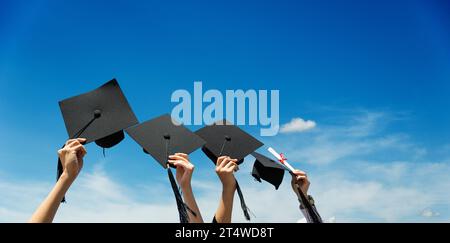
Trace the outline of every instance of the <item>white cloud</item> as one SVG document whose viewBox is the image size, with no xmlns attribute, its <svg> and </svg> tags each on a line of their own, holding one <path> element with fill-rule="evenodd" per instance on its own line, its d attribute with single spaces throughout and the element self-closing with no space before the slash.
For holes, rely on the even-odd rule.
<svg viewBox="0 0 450 243">
<path fill-rule="evenodd" d="M 351 161 L 358 157 L 365 160 L 374 156 L 391 154 L 393 160 L 397 160 L 405 156 L 409 159 L 414 160 L 419 159 L 427 154 L 427 150 L 413 143 L 409 135 L 401 133 L 386 133 L 383 128 L 388 127 L 390 121 L 396 120 L 395 115 L 379 112 L 359 111 L 354 114 L 348 115 L 343 117 L 331 118 L 329 123 L 323 122 L 320 127 L 313 133 L 302 134 L 302 136 L 296 136 L 294 133 L 289 136 L 277 137 L 272 138 L 268 143 L 279 144 L 280 149 L 292 161 L 297 161 L 319 165 L 325 165 L 339 162 L 344 160 Z"/>
<path fill-rule="evenodd" d="M 337 222 L 335 217 L 332 217 L 330 218 L 325 222 L 330 223 L 336 223 Z"/>
<path fill-rule="evenodd" d="M 312 129 L 316 127 L 316 122 L 309 120 L 305 120 L 301 118 L 293 118 L 290 122 L 281 126 L 280 131 L 282 133 L 297 133 L 307 131 Z"/>
<path fill-rule="evenodd" d="M 283 148 L 293 164 L 306 166 L 312 181 L 311 193 L 314 197 L 321 216 L 329 222 L 405 222 L 442 221 L 448 220 L 450 200 L 448 196 L 450 189 L 450 166 L 448 157 L 443 157 L 438 161 L 429 161 L 424 158 L 423 147 L 417 146 L 410 137 L 403 134 L 384 134 L 379 128 L 387 125 L 381 112 L 374 116 L 366 112 L 357 114 L 360 118 L 350 118 L 338 125 L 324 125 L 316 132 L 303 135 L 300 139 L 294 136 L 285 136 L 282 140 L 268 142 Z M 168 184 L 156 183 L 147 186 L 126 184 L 113 178 L 101 165 L 90 171 L 84 171 L 67 195 L 68 203 L 61 206 L 55 221 L 60 222 L 178 222 L 176 206 Z M 298 208 L 298 203 L 290 188 L 288 175 L 278 191 L 266 183 L 261 184 L 256 182 L 246 173 L 241 172 L 251 170 L 251 163 L 245 163 L 237 175 L 248 205 L 255 216 L 251 222 L 297 222 L 302 215 Z M 1 222 L 25 222 L 54 184 L 50 182 L 19 180 L 0 179 L 0 218 Z M 193 185 L 202 214 L 206 222 L 211 222 L 220 196 L 220 183 L 214 175 L 204 177 L 205 172 L 200 166 L 194 177 Z M 236 195 L 233 216 L 233 222 L 245 222 Z M 364 121 L 370 122 L 370 126 L 364 125 Z M 298 162 L 312 162 L 308 164 L 299 164 Z"/>
<path fill-rule="evenodd" d="M 372 168 L 367 163 L 367 167 L 362 166 L 357 170 L 364 171 L 366 179 L 354 179 L 349 172 L 339 170 L 317 175 L 312 174 L 313 182 L 311 189 L 322 217 L 328 222 L 413 222 L 419 220 L 410 217 L 433 215 L 429 219 L 439 216 L 435 211 L 423 211 L 423 208 L 430 208 L 435 202 L 449 206 L 449 199 L 441 192 L 448 191 L 450 180 L 445 178 L 450 172 L 450 165 L 426 165 L 410 164 L 392 165 L 398 170 L 395 174 L 414 179 L 420 182 L 427 180 L 427 183 L 404 183 L 400 179 L 391 184 L 389 180 L 390 172 Z M 67 195 L 68 202 L 60 207 L 55 222 L 178 222 L 176 207 L 168 185 L 153 185 L 151 191 L 130 185 L 126 186 L 108 176 L 104 170 L 97 169 L 92 172 L 85 172 L 76 182 Z M 266 183 L 255 183 L 250 177 L 239 174 L 239 180 L 248 205 L 255 216 L 251 222 L 297 222 L 302 215 L 298 208 L 298 203 L 289 185 L 287 176 L 278 192 Z M 25 222 L 52 187 L 52 183 L 30 182 L 6 182 L 4 180 L 0 182 L 0 221 L 5 222 Z M 220 183 L 216 180 L 194 182 L 194 189 L 205 221 L 210 222 L 216 209 L 220 194 Z M 233 213 L 233 222 L 245 222 L 241 212 L 238 198 L 236 195 Z M 379 179 L 372 175 L 380 175 Z M 208 185 L 202 187 L 195 185 Z"/>
<path fill-rule="evenodd" d="M 296 222 L 298 223 L 307 223 L 307 219 L 305 218 L 301 218 L 301 219 Z"/>
<path fill-rule="evenodd" d="M 320 208 L 323 215 L 336 215 L 338 222 L 396 222 L 407 221 L 411 215 L 417 215 L 421 208 L 425 207 L 431 203 L 427 197 L 428 193 L 424 192 L 422 188 L 407 187 L 403 185 L 391 186 L 387 185 L 382 182 L 373 181 L 371 180 L 359 181 L 340 176 L 339 174 L 333 175 L 328 174 L 323 177 L 316 178 L 316 194 L 318 208 Z"/>
<path fill-rule="evenodd" d="M 440 216 L 440 213 L 436 212 L 429 208 L 428 208 L 424 210 L 423 210 L 421 214 L 423 217 L 428 218 Z"/>
<path fill-rule="evenodd" d="M 305 134 L 301 136 L 292 135 L 273 139 L 265 144 L 275 144 L 282 149 L 293 165 L 308 171 L 313 182 L 312 190 L 321 213 L 324 218 L 334 217 L 339 222 L 415 222 L 421 220 L 420 216 L 424 208 L 435 206 L 446 208 L 450 205 L 450 199 L 446 198 L 450 189 L 450 167 L 448 157 L 441 156 L 440 160 L 429 161 L 425 158 L 429 153 L 427 149 L 416 143 L 408 134 L 391 132 L 386 132 L 393 121 L 405 121 L 404 113 L 398 119 L 395 114 L 360 110 L 342 117 L 323 119 L 320 129 L 313 133 Z M 446 220 L 442 217 L 434 220 Z"/>
<path fill-rule="evenodd" d="M 168 184 L 154 185 L 149 188 L 138 187 L 133 185 L 125 185 L 111 178 L 103 168 L 99 167 L 90 172 L 84 171 L 67 193 L 67 203 L 61 205 L 55 218 L 55 222 L 161 222 L 165 223 L 178 222 L 178 212 Z M 248 205 L 254 216 L 251 222 L 294 222 L 302 214 L 298 209 L 297 200 L 287 184 L 277 192 L 269 185 L 256 183 L 248 175 L 241 174 L 239 180 Z M 37 207 L 46 196 L 52 187 L 53 183 L 44 183 L 37 181 L 26 181 L 10 182 L 0 179 L 0 222 L 26 222 Z M 205 222 L 211 222 L 219 201 L 220 193 L 220 183 L 216 177 L 215 180 L 194 181 L 194 190 Z M 246 222 L 241 211 L 238 198 L 236 195 L 233 216 L 233 222 Z M 279 201 L 280 196 L 289 198 L 289 200 Z M 267 210 L 268 206 L 272 210 Z"/>
</svg>

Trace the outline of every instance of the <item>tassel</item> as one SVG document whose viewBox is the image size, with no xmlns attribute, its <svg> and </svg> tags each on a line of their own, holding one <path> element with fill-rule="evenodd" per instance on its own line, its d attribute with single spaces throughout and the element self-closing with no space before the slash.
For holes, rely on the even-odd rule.
<svg viewBox="0 0 450 243">
<path fill-rule="evenodd" d="M 94 113 L 94 117 L 82 128 L 73 136 L 69 139 L 74 139 L 79 138 L 84 131 L 97 119 L 101 117 L 101 112 L 97 110 Z M 61 160 L 58 157 L 57 174 L 57 181 L 59 180 L 63 172 L 63 168 Z M 61 202 L 62 203 L 66 203 L 65 194 Z M 66 146 L 64 145 L 61 147 L 63 148 Z"/>
<path fill-rule="evenodd" d="M 183 201 L 180 191 L 179 191 L 174 177 L 172 172 L 170 168 L 168 168 L 167 171 L 168 171 L 168 175 L 176 200 L 178 211 L 179 213 L 180 223 L 189 223 L 189 218 L 186 207 L 185 203 Z"/>
<path fill-rule="evenodd" d="M 185 202 L 184 204 L 188 212 L 189 211 L 194 217 L 198 217 L 197 216 L 196 212 L 191 209 Z"/>
<path fill-rule="evenodd" d="M 188 216 L 187 210 L 189 210 L 196 217 L 196 213 L 188 207 L 187 206 L 184 202 L 181 194 L 173 174 L 170 168 L 170 166 L 167 167 L 167 168 L 169 180 L 176 200 L 178 212 L 179 212 L 180 223 L 189 223 L 189 214 Z M 170 134 L 166 134 L 165 133 L 164 138 L 166 142 L 166 156 L 168 160 L 169 158 L 169 153 L 170 141 L 171 137 Z"/>
<path fill-rule="evenodd" d="M 247 221 L 250 221 L 250 216 L 249 211 L 250 211 L 245 202 L 245 200 L 241 189 L 237 180 L 236 181 L 236 187 L 240 201 L 242 210 Z M 219 157 L 221 157 L 222 156 L 226 146 L 227 142 L 229 142 L 231 141 L 231 137 L 227 135 L 225 135 L 224 138 L 224 140 L 220 150 Z"/>
<path fill-rule="evenodd" d="M 238 182 L 237 183 L 237 179 L 236 182 L 236 187 L 240 201 L 242 210 L 243 210 L 244 215 L 247 221 L 250 221 L 250 218 L 249 209 L 246 204 L 244 198 L 244 197 Z"/>
</svg>

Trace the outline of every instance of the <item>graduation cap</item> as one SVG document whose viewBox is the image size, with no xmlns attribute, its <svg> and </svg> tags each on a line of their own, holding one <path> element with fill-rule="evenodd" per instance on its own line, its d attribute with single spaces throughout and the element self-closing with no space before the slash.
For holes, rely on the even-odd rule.
<svg viewBox="0 0 450 243">
<path fill-rule="evenodd" d="M 261 142 L 236 126 L 225 120 L 221 120 L 213 124 L 205 127 L 195 132 L 198 135 L 206 141 L 206 145 L 201 150 L 211 159 L 214 164 L 216 164 L 218 158 L 225 155 L 237 160 L 239 164 L 243 163 L 246 156 L 250 154 L 263 145 Z M 240 187 L 236 180 L 237 191 L 240 199 L 242 209 L 247 220 L 250 220 L 250 216 Z"/>
<path fill-rule="evenodd" d="M 277 191 L 282 182 L 284 177 L 285 169 L 282 165 L 271 159 L 261 154 L 255 152 L 251 154 L 256 158 L 253 169 L 252 175 L 257 181 L 262 182 L 261 180 L 266 181 L 275 186 Z"/>
<path fill-rule="evenodd" d="M 189 130 L 172 119 L 170 115 L 167 114 L 127 129 L 126 132 L 143 148 L 145 152 L 151 155 L 163 168 L 167 169 L 168 175 L 177 203 L 181 223 L 188 223 L 189 221 L 187 211 L 188 210 L 194 215 L 196 215 L 183 201 L 177 185 L 168 163 L 169 155 L 177 153 L 182 153 L 189 154 L 201 147 L 206 143 L 204 140 Z"/>
<path fill-rule="evenodd" d="M 205 154 L 211 159 L 214 164 L 216 164 L 218 157 L 225 155 L 238 160 L 238 165 L 244 162 L 244 158 L 263 145 L 262 143 L 252 136 L 226 120 L 216 121 L 214 124 L 200 129 L 195 133 L 204 139 L 207 143 L 202 149 Z"/>
<path fill-rule="evenodd" d="M 138 123 L 138 121 L 121 89 L 116 79 L 113 79 L 95 90 L 70 98 L 63 100 L 59 102 L 60 109 L 63 117 L 68 135 L 72 139 L 83 137 L 86 138 L 86 144 L 93 142 L 104 149 L 113 147 L 119 143 L 124 139 L 124 134 L 123 130 Z M 61 161 L 58 161 L 58 173 L 57 180 L 61 176 L 62 170 L 62 166 Z"/>
</svg>

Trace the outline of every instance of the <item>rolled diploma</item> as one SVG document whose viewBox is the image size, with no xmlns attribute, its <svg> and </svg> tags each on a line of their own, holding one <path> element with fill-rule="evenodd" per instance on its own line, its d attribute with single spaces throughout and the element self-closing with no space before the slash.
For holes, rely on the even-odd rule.
<svg viewBox="0 0 450 243">
<path fill-rule="evenodd" d="M 291 172 L 293 173 L 295 170 L 285 159 L 284 161 L 280 154 L 276 152 L 273 148 L 270 147 L 268 150 L 272 155 L 274 155 L 275 158 L 277 158 L 277 160 Z"/>
</svg>

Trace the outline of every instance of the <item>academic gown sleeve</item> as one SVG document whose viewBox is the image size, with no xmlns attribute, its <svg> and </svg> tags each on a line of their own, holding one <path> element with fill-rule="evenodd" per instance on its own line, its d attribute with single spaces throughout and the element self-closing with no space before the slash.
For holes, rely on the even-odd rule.
<svg viewBox="0 0 450 243">
<path fill-rule="evenodd" d="M 308 223 L 323 223 L 323 221 L 319 213 L 318 212 L 316 207 L 313 202 L 311 204 L 312 208 L 312 212 L 309 212 L 304 205 L 304 204 L 300 198 L 299 197 L 300 206 L 299 206 L 302 213 L 306 219 Z M 314 214 L 319 221 L 320 222 L 314 222 Z M 310 201 L 313 201 L 311 197 L 308 196 L 308 199 L 310 199 Z"/>
</svg>

